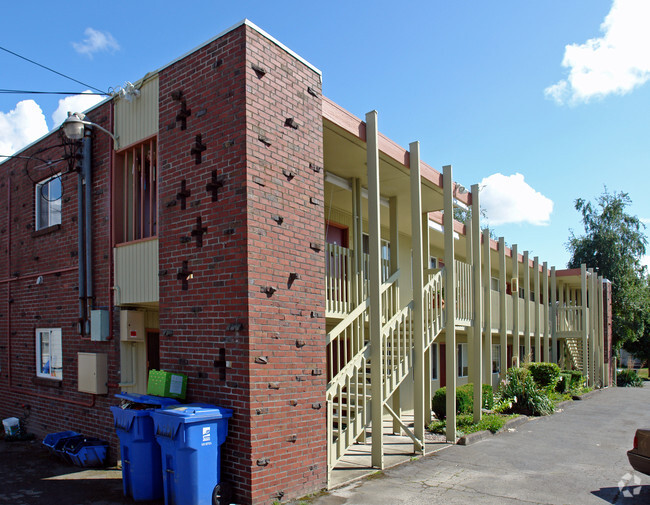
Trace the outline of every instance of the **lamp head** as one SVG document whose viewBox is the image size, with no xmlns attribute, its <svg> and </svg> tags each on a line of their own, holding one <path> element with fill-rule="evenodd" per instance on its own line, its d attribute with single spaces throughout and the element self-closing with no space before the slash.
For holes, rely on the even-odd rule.
<svg viewBox="0 0 650 505">
<path fill-rule="evenodd" d="M 84 136 L 84 126 L 83 115 L 78 113 L 71 113 L 69 112 L 67 117 L 63 123 L 62 126 L 64 133 L 68 139 L 76 141 L 82 139 Z"/>
</svg>

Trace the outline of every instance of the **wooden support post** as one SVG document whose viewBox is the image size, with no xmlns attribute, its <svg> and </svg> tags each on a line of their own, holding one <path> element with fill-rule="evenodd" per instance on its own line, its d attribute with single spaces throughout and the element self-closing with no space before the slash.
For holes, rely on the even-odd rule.
<svg viewBox="0 0 650 505">
<path fill-rule="evenodd" d="M 399 241 L 398 218 L 398 201 L 396 195 L 389 199 L 390 257 L 390 276 L 399 270 Z M 401 427 L 398 421 L 401 417 L 401 397 L 400 386 L 393 393 L 391 398 L 393 411 L 396 415 L 397 419 L 393 419 L 393 433 L 397 434 L 401 433 Z M 395 297 L 394 302 L 397 308 L 400 306 L 399 297 L 399 278 L 396 282 Z"/>
<path fill-rule="evenodd" d="M 596 317 L 597 313 L 596 294 L 597 283 L 596 282 L 596 275 L 593 268 L 589 268 L 589 295 L 588 299 L 589 311 L 589 345 L 590 365 L 589 369 L 592 380 L 592 387 L 596 387 L 598 378 L 597 375 L 597 360 L 596 362 L 597 352 Z"/>
<path fill-rule="evenodd" d="M 483 348 L 483 383 L 492 385 L 492 309 L 492 299 L 491 276 L 492 271 L 491 262 L 490 239 L 490 233 L 487 228 L 482 231 L 483 247 L 483 291 L 484 295 L 483 312 L 484 327 Z"/>
<path fill-rule="evenodd" d="M 446 303 L 445 308 L 445 331 L 446 387 L 446 440 L 450 443 L 456 443 L 456 397 L 455 393 L 457 380 L 456 328 L 455 275 L 455 257 L 453 203 L 453 179 L 452 166 L 443 166 L 443 185 L 444 207 L 443 219 L 444 233 L 445 292 Z"/>
<path fill-rule="evenodd" d="M 530 334 L 531 330 L 530 313 L 530 278 L 529 255 L 529 251 L 524 251 L 523 259 L 524 269 L 524 345 L 524 360 L 532 361 L 531 354 L 531 347 L 530 343 L 531 341 Z"/>
<path fill-rule="evenodd" d="M 352 180 L 353 228 L 353 243 L 354 253 L 355 275 L 354 283 L 355 287 L 354 292 L 354 306 L 358 306 L 363 301 L 364 295 L 363 288 L 364 280 L 363 241 L 363 229 L 362 206 L 362 201 L 361 182 L 357 177 Z"/>
<path fill-rule="evenodd" d="M 482 340 L 483 320 L 482 316 L 483 308 L 482 303 L 483 295 L 482 291 L 481 254 L 480 206 L 479 205 L 479 184 L 471 185 L 472 203 L 472 236 L 473 290 L 473 306 L 474 310 L 472 326 L 473 332 L 473 355 L 474 381 L 473 410 L 474 422 L 479 422 L 482 416 L 482 381 L 483 377 L 482 368 Z"/>
<path fill-rule="evenodd" d="M 513 354 L 513 363 L 509 364 L 508 367 L 520 365 L 519 338 L 519 317 L 520 313 L 519 282 L 519 266 L 517 245 L 513 244 L 511 249 L 512 253 L 512 282 L 511 286 L 513 302 Z"/>
<path fill-rule="evenodd" d="M 540 287 L 539 264 L 539 259 L 536 255 L 534 258 L 534 275 L 533 279 L 534 291 L 534 315 L 535 319 L 534 324 L 534 337 L 535 347 L 533 355 L 531 358 L 532 361 L 539 362 L 543 360 L 542 356 L 540 318 Z"/>
<path fill-rule="evenodd" d="M 367 167 L 368 187 L 369 256 L 369 291 L 370 303 L 369 324 L 371 348 L 371 388 L 372 406 L 371 410 L 372 428 L 372 466 L 380 469 L 384 469 L 383 446 L 383 413 L 384 409 L 383 384 L 383 349 L 381 291 L 381 240 L 380 217 L 380 187 L 378 141 L 377 111 L 370 111 L 366 116 Z"/>
<path fill-rule="evenodd" d="M 507 334 L 507 320 L 506 275 L 507 271 L 506 267 L 505 242 L 504 237 L 500 237 L 498 246 L 499 250 L 499 287 L 500 311 L 499 315 L 500 321 L 501 368 L 500 378 L 505 379 L 506 372 L 510 365 L 507 361 L 507 345 L 508 341 Z"/>
<path fill-rule="evenodd" d="M 588 344 L 588 331 L 587 296 L 587 275 L 586 264 L 581 264 L 581 291 L 582 313 L 582 340 L 583 344 L 582 359 L 582 366 L 583 368 L 582 373 L 587 377 L 589 386 L 591 386 L 592 377 L 589 376 L 589 369 L 588 365 L 589 361 Z"/>
<path fill-rule="evenodd" d="M 551 352 L 550 361 L 559 365 L 559 357 L 557 351 L 557 306 L 556 302 L 557 290 L 557 284 L 555 267 L 553 266 L 551 270 L 550 317 L 551 329 Z"/>
<path fill-rule="evenodd" d="M 608 369 L 605 362 L 605 353 L 604 330 L 604 280 L 602 276 L 599 276 L 598 283 L 598 316 L 599 338 L 600 355 L 599 356 L 599 365 L 601 369 L 601 375 L 600 373 L 602 387 L 606 387 L 609 383 L 608 378 Z"/>
<path fill-rule="evenodd" d="M 425 406 L 424 410 L 425 418 L 425 426 L 428 426 L 432 420 L 432 383 L 431 346 L 429 346 L 425 354 L 425 370 L 424 374 L 425 394 Z M 430 247 L 429 224 L 428 212 L 422 212 L 422 226 L 421 230 L 422 234 L 423 260 L 425 269 L 430 269 Z M 429 276 L 425 276 L 423 283 L 427 284 L 429 280 Z"/>
<path fill-rule="evenodd" d="M 414 435 L 421 443 L 421 450 L 424 454 L 425 404 L 424 328 L 424 313 L 423 309 L 424 301 L 424 271 L 422 228 L 421 183 L 420 168 L 420 142 L 411 142 L 410 147 L 410 178 L 413 270 L 413 326 L 414 356 L 413 360 L 414 380 Z M 413 450 L 418 451 L 417 442 Z"/>
<path fill-rule="evenodd" d="M 540 355 L 543 361 L 547 363 L 550 361 L 549 351 L 548 347 L 551 342 L 550 335 L 550 326 L 548 318 L 549 313 L 548 298 L 548 263 L 545 261 L 542 265 L 542 298 L 539 302 L 543 303 L 542 308 L 542 319 L 544 322 L 542 329 L 542 347 L 543 351 Z"/>
</svg>

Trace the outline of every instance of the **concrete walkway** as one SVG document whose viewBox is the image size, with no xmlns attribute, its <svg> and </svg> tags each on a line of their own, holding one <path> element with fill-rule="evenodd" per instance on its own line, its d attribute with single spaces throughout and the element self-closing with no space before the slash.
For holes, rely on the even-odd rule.
<svg viewBox="0 0 650 505">
<path fill-rule="evenodd" d="M 607 503 L 630 504 L 650 504 L 650 476 L 634 475 L 625 452 L 631 448 L 636 427 L 650 427 L 650 387 L 640 388 L 611 388 L 598 392 L 589 398 L 566 406 L 564 411 L 551 416 L 532 420 L 511 432 L 502 434 L 468 447 L 452 446 L 431 455 L 386 471 L 382 474 L 333 490 L 330 494 L 313 501 L 311 505 L 325 505 L 474 504 L 603 504 Z"/>
</svg>

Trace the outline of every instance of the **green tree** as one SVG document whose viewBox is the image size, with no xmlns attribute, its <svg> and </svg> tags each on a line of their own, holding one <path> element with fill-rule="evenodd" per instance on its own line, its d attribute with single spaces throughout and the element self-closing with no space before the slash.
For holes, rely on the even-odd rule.
<svg viewBox="0 0 650 505">
<path fill-rule="evenodd" d="M 645 227 L 636 216 L 630 215 L 625 209 L 632 203 L 629 194 L 622 192 L 610 193 L 605 186 L 604 192 L 597 199 L 595 205 L 579 197 L 575 202 L 575 209 L 581 212 L 585 234 L 577 237 L 571 230 L 567 246 L 572 255 L 568 264 L 568 268 L 578 268 L 584 263 L 612 282 L 612 319 L 613 345 L 616 350 L 625 345 L 638 341 L 648 331 L 646 327 L 649 306 L 648 287 L 645 270 L 640 261 L 646 250 L 647 240 L 644 232 Z"/>
</svg>

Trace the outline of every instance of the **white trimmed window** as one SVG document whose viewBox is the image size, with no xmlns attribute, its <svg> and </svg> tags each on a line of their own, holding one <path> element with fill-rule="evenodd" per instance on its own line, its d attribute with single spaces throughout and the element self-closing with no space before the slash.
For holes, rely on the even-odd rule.
<svg viewBox="0 0 650 505">
<path fill-rule="evenodd" d="M 62 371 L 63 367 L 61 329 L 59 328 L 42 328 L 36 330 L 36 375 L 39 377 L 62 380 Z"/>
<path fill-rule="evenodd" d="M 492 374 L 499 374 L 501 371 L 501 344 L 492 344 Z"/>
<path fill-rule="evenodd" d="M 61 223 L 61 213 L 62 189 L 60 173 L 36 184 L 35 191 L 35 204 L 36 218 L 35 229 L 38 230 L 53 226 Z"/>
<path fill-rule="evenodd" d="M 457 358 L 458 362 L 458 377 L 468 377 L 468 343 L 458 343 L 458 354 Z"/>
</svg>

